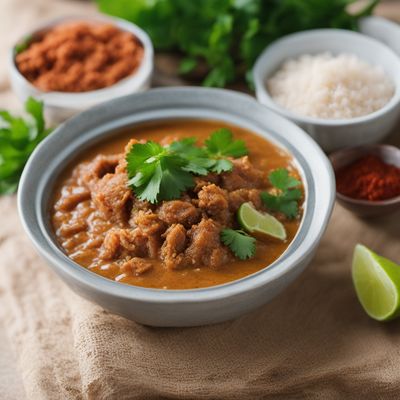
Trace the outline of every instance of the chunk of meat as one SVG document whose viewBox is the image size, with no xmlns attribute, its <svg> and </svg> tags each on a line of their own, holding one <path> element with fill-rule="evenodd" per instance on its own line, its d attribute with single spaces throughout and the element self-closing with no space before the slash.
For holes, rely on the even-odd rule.
<svg viewBox="0 0 400 400">
<path fill-rule="evenodd" d="M 87 224 L 85 220 L 72 220 L 60 226 L 58 233 L 59 234 L 66 237 L 72 236 L 87 229 Z"/>
<path fill-rule="evenodd" d="M 116 259 L 123 256 L 128 256 L 145 257 L 149 255 L 148 242 L 148 238 L 138 229 L 117 229 L 108 231 L 103 242 L 99 256 L 102 260 L 109 260 Z"/>
<path fill-rule="evenodd" d="M 152 269 L 153 268 L 153 264 L 149 261 L 142 258 L 136 257 L 132 257 L 134 258 L 129 259 L 126 261 L 124 261 L 120 267 L 121 272 L 125 274 L 125 276 L 137 276 L 142 274 Z"/>
<path fill-rule="evenodd" d="M 185 226 L 185 227 L 189 227 L 198 222 L 201 216 L 200 212 L 194 205 L 187 201 L 177 200 L 170 201 L 165 201 L 159 208 L 157 212 L 160 219 L 164 221 L 169 225 L 176 224 L 181 224 Z"/>
<path fill-rule="evenodd" d="M 82 202 L 90 199 L 91 195 L 89 190 L 83 187 L 77 186 L 68 191 L 63 191 L 61 198 L 57 202 L 55 206 L 56 209 L 62 211 L 70 211 L 75 208 L 78 204 Z"/>
<path fill-rule="evenodd" d="M 134 226 L 138 227 L 142 232 L 148 236 L 157 235 L 161 236 L 161 234 L 165 231 L 167 227 L 165 223 L 160 219 L 158 215 L 150 210 L 146 211 L 140 210 L 133 214 L 132 219 Z"/>
<path fill-rule="evenodd" d="M 228 193 L 229 208 L 234 214 L 238 210 L 241 205 L 246 202 L 252 202 L 256 209 L 262 209 L 262 203 L 260 195 L 262 190 L 256 189 L 239 189 Z"/>
<path fill-rule="evenodd" d="M 87 184 L 90 187 L 97 183 L 96 182 L 107 174 L 113 174 L 121 158 L 120 154 L 116 155 L 99 155 L 94 158 L 91 162 L 83 166 L 83 182 Z"/>
<path fill-rule="evenodd" d="M 185 252 L 185 258 L 187 263 L 196 266 L 200 266 L 204 265 L 213 267 L 217 267 L 229 261 L 230 257 L 229 253 L 226 247 L 223 246 L 220 240 L 220 234 L 221 228 L 220 224 L 211 219 L 203 218 L 199 224 L 195 225 L 187 232 L 190 239 L 190 243 Z"/>
<path fill-rule="evenodd" d="M 107 174 L 99 180 L 93 189 L 92 194 L 92 199 L 95 205 L 95 206 L 105 219 L 118 223 L 123 226 L 127 224 L 130 214 L 130 210 L 132 206 L 133 197 L 131 191 L 127 186 L 126 174 Z"/>
<path fill-rule="evenodd" d="M 165 231 L 167 227 L 165 223 L 159 219 L 158 215 L 154 213 L 150 210 L 145 211 L 141 210 L 134 214 L 131 219 L 131 224 L 137 228 L 133 230 L 145 238 L 147 251 L 147 255 L 151 258 L 157 258 L 159 253 L 160 248 L 162 243 L 161 234 Z"/>
<path fill-rule="evenodd" d="M 124 155 L 120 157 L 118 164 L 115 169 L 116 173 L 127 173 L 126 167 L 127 167 L 126 155 L 130 150 L 133 145 L 140 142 L 136 139 L 130 139 L 130 140 L 127 144 L 124 149 Z"/>
<path fill-rule="evenodd" d="M 222 181 L 222 187 L 228 191 L 232 191 L 243 188 L 251 189 L 252 188 L 262 188 L 266 186 L 266 178 L 264 172 L 254 167 L 247 156 L 241 158 L 232 160 L 233 166 L 233 170 L 230 172 L 226 172 L 221 175 Z"/>
<path fill-rule="evenodd" d="M 214 184 L 209 184 L 211 185 L 204 186 L 198 194 L 198 198 L 199 200 L 198 204 L 199 208 L 206 212 L 208 215 L 223 225 L 229 225 L 229 221 L 231 217 L 230 210 L 229 212 L 228 194 L 226 190 L 222 189 Z"/>
<path fill-rule="evenodd" d="M 116 258 L 120 250 L 120 237 L 117 230 L 112 230 L 107 233 L 103 242 L 100 253 L 99 252 L 99 257 L 104 260 L 110 260 Z"/>
<path fill-rule="evenodd" d="M 134 255 L 140 257 L 144 257 L 148 255 L 147 237 L 143 233 L 140 229 L 120 229 L 118 232 L 120 241 L 120 245 L 124 252 L 130 255 Z"/>
<path fill-rule="evenodd" d="M 194 192 L 196 193 L 200 191 L 203 187 L 208 185 L 211 183 L 218 185 L 220 184 L 220 177 L 218 174 L 214 173 L 210 173 L 204 176 L 199 176 L 194 178 L 195 183 Z"/>
<path fill-rule="evenodd" d="M 165 266 L 169 269 L 177 269 L 183 265 L 184 261 L 184 256 L 183 252 L 186 246 L 187 241 L 186 230 L 183 225 L 179 224 L 175 224 L 170 226 L 163 236 L 165 239 L 161 249 L 161 257 L 164 262 Z"/>
</svg>

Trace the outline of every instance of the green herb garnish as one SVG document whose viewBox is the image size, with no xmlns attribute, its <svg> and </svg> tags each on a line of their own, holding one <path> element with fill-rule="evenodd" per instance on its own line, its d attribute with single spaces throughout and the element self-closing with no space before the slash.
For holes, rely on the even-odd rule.
<svg viewBox="0 0 400 400">
<path fill-rule="evenodd" d="M 25 37 L 25 38 L 15 45 L 14 50 L 15 54 L 19 54 L 27 49 L 28 49 L 29 46 L 33 36 L 29 35 Z"/>
<path fill-rule="evenodd" d="M 25 103 L 25 111 L 29 114 L 28 118 L 23 118 L 14 116 L 6 111 L 0 111 L 0 194 L 10 194 L 16 191 L 21 173 L 29 157 L 38 144 L 46 137 L 51 130 L 45 128 L 43 113 L 43 103 L 30 97 Z"/>
<path fill-rule="evenodd" d="M 235 256 L 242 260 L 250 258 L 254 256 L 256 251 L 256 239 L 250 236 L 242 230 L 223 229 L 220 234 L 221 241 L 227 246 L 228 246 Z"/>
<path fill-rule="evenodd" d="M 360 18 L 372 13 L 379 0 L 368 0 L 358 13 L 349 12 L 349 6 L 359 0 L 205 0 L 197 1 L 157 0 L 146 1 L 112 0 L 97 0 L 99 8 L 102 12 L 130 20 L 148 32 L 157 50 L 180 51 L 184 56 L 180 69 L 181 73 L 187 73 L 194 69 L 199 61 L 205 62 L 208 67 L 208 71 L 203 82 L 205 86 L 223 86 L 234 81 L 238 72 L 250 79 L 252 66 L 259 54 L 273 41 L 287 34 L 308 29 L 329 28 L 337 28 L 357 30 Z"/>
<path fill-rule="evenodd" d="M 196 138 L 186 138 L 166 146 L 150 141 L 144 144 L 138 143 L 132 146 L 126 157 L 129 180 L 128 184 L 139 198 L 154 203 L 164 200 L 179 198 L 182 192 L 194 187 L 193 175 L 205 175 L 211 172 L 220 172 L 232 170 L 234 164 L 226 157 L 239 157 L 248 153 L 247 149 L 243 141 L 233 139 L 232 133 L 227 129 L 221 129 L 213 132 L 203 147 L 196 146 Z"/>
<path fill-rule="evenodd" d="M 302 192 L 297 188 L 301 183 L 300 181 L 290 175 L 287 169 L 282 168 L 272 171 L 269 175 L 269 181 L 278 191 L 277 195 L 266 192 L 261 192 L 261 198 L 266 207 L 273 211 L 282 213 L 291 220 L 298 215 L 298 200 L 300 200 L 302 196 Z"/>
<path fill-rule="evenodd" d="M 219 173 L 232 170 L 232 162 L 225 157 L 239 158 L 249 153 L 243 140 L 233 140 L 233 136 L 231 131 L 225 128 L 223 128 L 211 134 L 210 138 L 205 141 L 206 149 L 210 158 L 215 158 L 215 163 L 211 170 L 214 172 Z"/>
<path fill-rule="evenodd" d="M 155 142 L 149 141 L 144 144 L 138 143 L 133 145 L 127 156 L 128 170 L 128 174 L 130 179 L 128 183 L 134 190 L 136 194 L 140 199 L 155 203 L 159 200 L 168 200 L 180 197 L 180 193 L 193 186 L 193 177 L 188 171 L 183 170 L 187 163 L 181 156 Z"/>
</svg>

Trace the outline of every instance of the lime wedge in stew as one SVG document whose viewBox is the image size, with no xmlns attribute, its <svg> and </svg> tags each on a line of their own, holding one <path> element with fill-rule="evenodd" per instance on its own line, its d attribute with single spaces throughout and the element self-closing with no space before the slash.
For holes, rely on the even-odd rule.
<svg viewBox="0 0 400 400">
<path fill-rule="evenodd" d="M 287 236 L 285 228 L 282 223 L 273 216 L 267 213 L 263 213 L 256 210 L 251 203 L 247 202 L 241 205 L 238 211 L 238 220 L 241 225 L 246 231 L 251 233 L 255 232 L 265 234 L 281 240 L 285 240 Z"/>
<path fill-rule="evenodd" d="M 363 245 L 358 244 L 355 248 L 353 257 L 352 270 L 352 277 L 356 292 L 360 302 L 366 312 L 370 317 L 379 321 L 385 321 L 390 320 L 400 315 L 400 266 L 389 260 L 378 255 Z"/>
</svg>

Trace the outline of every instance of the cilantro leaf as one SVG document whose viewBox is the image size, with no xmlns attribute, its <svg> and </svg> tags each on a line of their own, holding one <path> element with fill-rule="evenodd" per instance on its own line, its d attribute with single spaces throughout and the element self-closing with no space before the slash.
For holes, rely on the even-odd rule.
<svg viewBox="0 0 400 400">
<path fill-rule="evenodd" d="M 245 144 L 243 140 L 233 140 L 233 134 L 229 129 L 225 128 L 221 128 L 211 134 L 210 138 L 205 141 L 206 147 L 210 155 L 218 157 L 228 156 L 236 158 L 249 154 Z"/>
<path fill-rule="evenodd" d="M 44 118 L 43 115 L 43 103 L 38 101 L 37 101 L 31 97 L 29 98 L 28 98 L 25 104 L 26 111 L 34 118 L 38 132 L 39 132 L 43 131 L 45 124 Z"/>
<path fill-rule="evenodd" d="M 190 173 L 182 168 L 185 164 L 185 161 L 179 157 L 173 156 L 162 158 L 161 162 L 162 170 L 163 171 L 160 188 L 160 198 L 167 200 L 175 199 L 180 197 L 181 193 L 194 186 L 194 182 L 193 177 Z"/>
<path fill-rule="evenodd" d="M 152 203 L 157 203 L 157 197 L 160 191 L 161 180 L 163 172 L 161 167 L 158 162 L 157 164 L 153 166 L 151 176 L 148 172 L 145 176 L 145 174 L 139 172 L 136 176 L 141 178 L 135 181 L 134 178 L 129 181 L 131 185 L 135 186 L 135 192 L 139 199 L 143 200 L 147 200 Z"/>
<path fill-rule="evenodd" d="M 293 177 L 289 175 L 289 171 L 284 168 L 280 168 L 273 171 L 269 174 L 269 179 L 272 185 L 279 189 L 283 191 L 292 188 L 296 187 L 300 185 L 300 181 Z"/>
<path fill-rule="evenodd" d="M 50 133 L 51 129 L 46 129 L 43 114 L 43 103 L 32 98 L 28 98 L 25 104 L 25 109 L 28 114 L 28 118 L 17 117 L 4 110 L 0 111 L 0 195 L 14 193 L 17 189 L 21 173 L 29 157 L 38 144 Z"/>
<path fill-rule="evenodd" d="M 261 192 L 261 199 L 266 207 L 271 210 L 276 212 L 280 212 L 290 219 L 295 218 L 298 214 L 298 201 L 302 198 L 302 194 L 301 190 L 296 188 L 302 183 L 300 181 L 289 175 L 288 170 L 281 168 L 271 172 L 269 175 L 269 180 L 272 185 L 280 191 L 276 194 L 272 194 L 267 192 Z"/>
<path fill-rule="evenodd" d="M 203 0 L 199 1 L 167 0 L 96 0 L 99 8 L 102 12 L 126 19 L 140 26 L 150 35 L 156 50 L 176 52 L 178 50 L 185 58 L 180 67 L 180 73 L 188 73 L 198 61 L 204 76 L 203 85 L 210 86 L 223 86 L 234 81 L 237 76 L 249 75 L 254 62 L 263 50 L 273 41 L 288 34 L 309 29 L 328 28 L 338 28 L 356 30 L 361 17 L 372 13 L 379 0 L 366 0 L 355 14 L 349 5 L 358 0 Z"/>
<path fill-rule="evenodd" d="M 216 160 L 214 165 L 212 166 L 211 171 L 214 172 L 219 173 L 232 171 L 233 165 L 231 161 L 227 159 L 218 159 L 220 160 Z"/>
<path fill-rule="evenodd" d="M 196 67 L 198 63 L 198 62 L 195 58 L 191 58 L 189 57 L 182 60 L 179 67 L 179 73 L 182 74 L 187 74 L 194 70 Z"/>
<path fill-rule="evenodd" d="M 27 49 L 30 45 L 31 39 L 32 41 L 32 36 L 30 35 L 25 36 L 20 42 L 15 45 L 14 50 L 15 54 L 19 54 Z"/>
<path fill-rule="evenodd" d="M 139 143 L 134 144 L 129 151 L 126 157 L 128 174 L 128 184 L 134 191 L 137 196 L 142 200 L 146 200 L 152 203 L 156 203 L 161 200 L 168 200 L 180 197 L 181 193 L 194 185 L 193 176 L 188 172 L 183 169 L 189 162 L 179 155 L 171 151 L 168 147 L 164 147 L 157 143 L 150 141 L 143 144 Z"/>
<path fill-rule="evenodd" d="M 232 162 L 225 157 L 229 156 L 236 157 L 248 152 L 243 141 L 233 140 L 231 131 L 222 128 L 212 134 L 203 147 L 196 146 L 196 138 L 185 138 L 166 146 L 150 141 L 143 143 L 137 143 L 132 146 L 126 156 L 128 176 L 128 184 L 139 198 L 154 203 L 163 200 L 168 200 L 179 198 L 182 193 L 194 186 L 193 175 L 206 175 L 211 172 L 219 173 L 232 170 L 233 166 Z"/>
<path fill-rule="evenodd" d="M 173 142 L 169 147 L 170 150 L 178 154 L 188 162 L 184 169 L 189 172 L 200 175 L 207 175 L 209 171 L 214 165 L 216 161 L 209 158 L 207 152 L 202 148 L 195 146 L 196 138 L 186 138 L 179 141 Z"/>
<path fill-rule="evenodd" d="M 221 241 L 230 248 L 230 249 L 239 259 L 244 260 L 252 257 L 255 255 L 256 247 L 256 239 L 250 236 L 242 230 L 223 229 L 220 234 Z"/>
<path fill-rule="evenodd" d="M 281 212 L 287 216 L 288 218 L 292 219 L 296 217 L 298 213 L 298 204 L 297 200 L 301 198 L 301 192 L 296 189 L 277 195 L 273 195 L 267 192 L 262 192 L 260 196 L 262 200 L 266 207 L 273 211 L 277 212 Z M 297 199 L 292 197 L 296 197 L 290 192 L 293 192 L 298 191 L 300 194 Z"/>
</svg>

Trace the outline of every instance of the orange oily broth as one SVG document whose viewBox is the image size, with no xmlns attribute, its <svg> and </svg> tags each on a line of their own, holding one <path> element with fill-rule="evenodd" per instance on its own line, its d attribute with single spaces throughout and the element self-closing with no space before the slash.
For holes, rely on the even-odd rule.
<svg viewBox="0 0 400 400">
<path fill-rule="evenodd" d="M 151 260 L 154 266 L 150 271 L 138 276 L 124 276 L 112 262 L 108 262 L 97 259 L 98 249 L 79 251 L 80 244 L 85 244 L 88 240 L 88 235 L 85 231 L 63 241 L 58 231 L 65 218 L 73 218 L 75 212 L 83 211 L 89 215 L 93 210 L 90 200 L 79 204 L 75 210 L 61 213 L 57 211 L 53 213 L 52 220 L 58 241 L 72 260 L 94 272 L 107 278 L 128 284 L 145 287 L 171 289 L 189 289 L 213 286 L 233 281 L 254 273 L 270 265 L 284 253 L 296 234 L 300 224 L 300 219 L 284 222 L 287 233 L 287 241 L 281 241 L 266 237 L 262 237 L 257 243 L 257 251 L 255 257 L 246 261 L 237 260 L 217 268 L 206 267 L 188 268 L 181 270 L 171 270 L 164 268 L 160 260 Z M 122 152 L 128 141 L 132 138 L 140 140 L 151 140 L 163 143 L 186 137 L 196 137 L 200 143 L 206 139 L 212 131 L 224 127 L 231 129 L 235 137 L 244 140 L 249 150 L 249 158 L 255 166 L 266 171 L 281 167 L 290 169 L 294 175 L 299 176 L 292 163 L 292 158 L 286 152 L 257 135 L 239 127 L 216 121 L 203 121 L 181 120 L 183 121 L 164 122 L 132 128 L 101 143 L 85 151 L 83 155 L 77 157 L 65 171 L 55 192 L 54 204 L 60 199 L 63 187 L 71 183 L 71 172 L 78 163 L 90 161 L 98 154 L 117 154 Z M 111 229 L 114 225 L 105 221 L 91 221 L 92 226 L 100 232 L 104 232 Z"/>
</svg>

